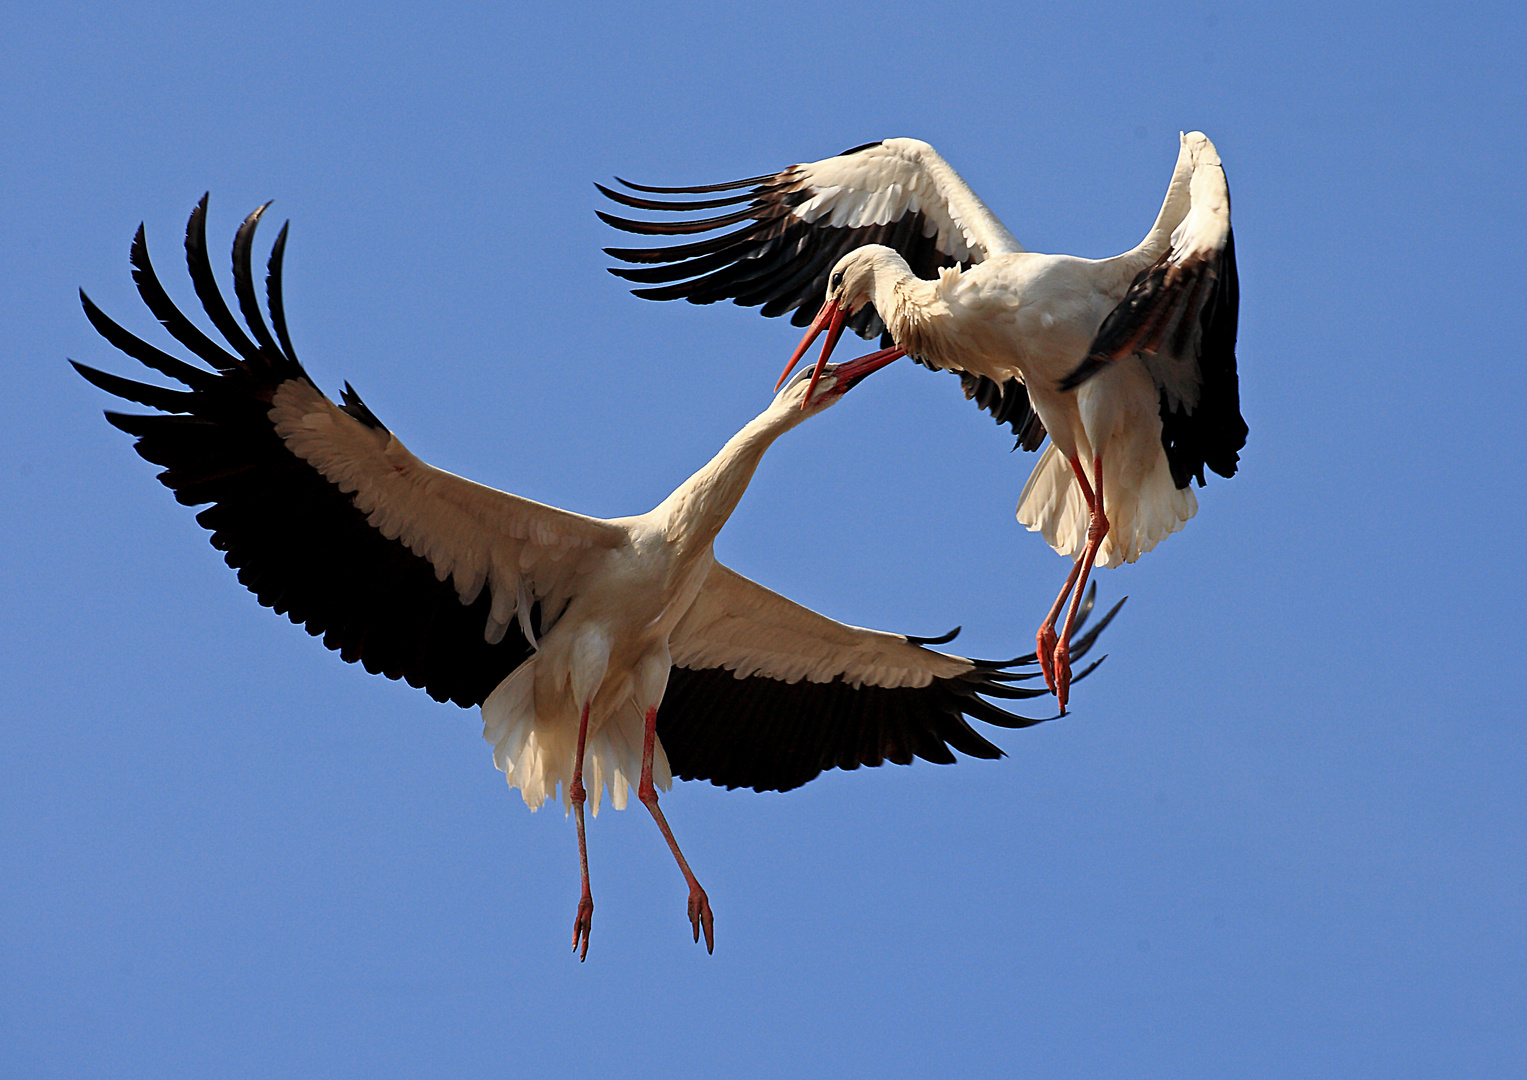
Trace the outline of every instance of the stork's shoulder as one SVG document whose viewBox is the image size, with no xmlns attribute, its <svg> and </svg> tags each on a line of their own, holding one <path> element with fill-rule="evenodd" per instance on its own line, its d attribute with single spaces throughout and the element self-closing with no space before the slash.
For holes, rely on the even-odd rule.
<svg viewBox="0 0 1527 1080">
<path fill-rule="evenodd" d="M 1034 252 L 1018 252 L 1002 255 L 966 270 L 958 278 L 948 280 L 951 287 L 964 290 L 988 303 L 998 303 L 1015 308 L 1037 304 L 1052 305 L 1087 296 L 1096 291 L 1108 293 L 1115 303 L 1129 282 L 1115 285 L 1104 261 L 1086 259 L 1075 256 Z"/>
<path fill-rule="evenodd" d="M 622 556 L 650 557 L 654 552 L 666 546 L 669 542 L 666 532 L 667 522 L 656 508 L 643 514 L 608 519 L 607 524 L 624 535 L 624 541 L 611 549 Z"/>
<path fill-rule="evenodd" d="M 910 159 L 926 162 L 933 161 L 944 163 L 944 159 L 930 143 L 919 139 L 906 137 L 898 137 L 885 140 L 880 144 L 886 152 Z"/>
</svg>

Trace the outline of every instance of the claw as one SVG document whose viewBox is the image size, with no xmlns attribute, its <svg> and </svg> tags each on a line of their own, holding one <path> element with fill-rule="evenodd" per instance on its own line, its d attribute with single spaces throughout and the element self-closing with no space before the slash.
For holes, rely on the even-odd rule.
<svg viewBox="0 0 1527 1080">
<path fill-rule="evenodd" d="M 1047 687 L 1051 693 L 1058 696 L 1054 661 L 1053 657 L 1057 646 L 1057 636 L 1052 625 L 1046 622 L 1036 634 L 1036 655 L 1041 667 Z"/>
<path fill-rule="evenodd" d="M 590 896 L 586 895 L 580 899 L 573 930 L 573 950 L 578 952 L 581 940 L 580 962 L 586 960 L 590 937 L 593 908 L 593 902 Z"/>
<path fill-rule="evenodd" d="M 1055 684 L 1053 688 L 1059 703 L 1061 716 L 1065 714 L 1069 696 L 1069 688 L 1071 681 L 1071 669 L 1068 644 L 1062 640 L 1055 646 L 1053 655 Z"/>
<path fill-rule="evenodd" d="M 708 953 L 714 953 L 714 920 L 707 896 L 703 889 L 697 886 L 691 892 L 688 903 L 688 913 L 692 926 L 695 942 L 698 943 L 703 928 Z"/>
</svg>

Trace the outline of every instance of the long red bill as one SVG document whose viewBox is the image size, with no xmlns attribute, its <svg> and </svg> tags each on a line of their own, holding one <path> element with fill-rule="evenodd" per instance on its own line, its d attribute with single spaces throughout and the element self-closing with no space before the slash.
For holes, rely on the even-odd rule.
<svg viewBox="0 0 1527 1080">
<path fill-rule="evenodd" d="M 899 346 L 894 346 L 839 365 L 835 371 L 836 385 L 845 391 L 859 381 L 905 355 L 905 350 Z"/>
<path fill-rule="evenodd" d="M 821 353 L 812 373 L 806 396 L 803 400 L 802 407 L 810 400 L 830 355 L 841 337 L 848 314 L 847 310 L 833 304 Z"/>
<path fill-rule="evenodd" d="M 806 351 L 831 320 L 832 314 L 837 307 L 834 301 L 828 300 L 819 311 L 792 356 L 776 384 L 775 391 L 777 393 Z"/>
</svg>

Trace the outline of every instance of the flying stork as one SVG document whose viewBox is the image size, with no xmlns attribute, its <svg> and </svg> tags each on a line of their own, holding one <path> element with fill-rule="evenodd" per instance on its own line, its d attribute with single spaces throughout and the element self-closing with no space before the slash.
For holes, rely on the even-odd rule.
<svg viewBox="0 0 1527 1080">
<path fill-rule="evenodd" d="M 705 465 L 648 514 L 609 520 L 583 516 L 479 485 L 417 459 L 346 384 L 339 406 L 318 390 L 296 358 L 284 318 L 281 282 L 286 226 L 272 245 L 267 278 L 268 325 L 257 297 L 250 256 L 262 206 L 239 226 L 233 246 L 233 287 L 245 326 L 234 318 L 215 281 L 205 244 L 206 197 L 190 216 L 184 248 L 196 294 L 224 344 L 199 330 L 170 300 L 151 264 L 141 224 L 130 250 L 139 295 L 172 337 L 212 369 L 179 360 L 122 328 L 80 292 L 86 316 L 109 344 L 185 387 L 169 389 L 73 364 L 97 388 L 168 415 L 107 413 L 184 505 L 210 504 L 196 518 L 258 601 L 302 626 L 345 659 L 466 708 L 478 705 L 495 763 L 533 811 L 557 793 L 576 816 L 582 889 L 572 947 L 586 958 L 592 913 L 583 809 L 590 794 L 596 816 L 604 788 L 623 810 L 633 778 L 688 884 L 691 929 L 714 949 L 712 909 L 659 808 L 657 789 L 670 790 L 673 776 L 781 792 L 806 783 L 826 769 L 956 759 L 952 750 L 988 760 L 1002 756 L 965 718 L 1014 729 L 1042 722 L 1009 713 L 986 699 L 1023 699 L 1045 693 L 1014 684 L 1036 677 L 1031 656 L 1004 662 L 972 660 L 926 648 L 953 638 L 920 638 L 847 626 L 794 603 L 716 562 L 711 547 L 774 439 L 829 406 L 894 355 L 883 353 L 825 370 L 815 386 L 801 373 Z M 1078 645 L 1083 654 L 1114 614 L 1112 610 Z"/>
<path fill-rule="evenodd" d="M 784 374 L 825 329 L 820 370 L 846 326 L 902 350 L 927 367 L 959 373 L 966 395 L 1013 429 L 1025 450 L 1037 449 L 1047 431 L 1052 441 L 1020 495 L 1016 517 L 1074 564 L 1036 636 L 1039 661 L 1064 713 L 1069 692 L 1072 633 L 1091 566 L 1132 562 L 1196 514 L 1191 478 L 1204 485 L 1204 468 L 1232 477 L 1248 431 L 1239 409 L 1235 350 L 1238 292 L 1228 189 L 1220 160 L 1209 138 L 1197 132 L 1181 136 L 1177 163 L 1159 216 L 1142 242 L 1122 255 L 1100 260 L 1028 252 L 939 154 L 925 142 L 902 138 L 866 144 L 838 156 L 731 183 L 663 188 L 618 182 L 644 194 L 720 197 L 661 201 L 595 186 L 615 202 L 640 210 L 684 213 L 744 205 L 712 218 L 640 221 L 599 213 L 614 228 L 645 235 L 702 234 L 740 224 L 740 228 L 674 247 L 604 249 L 629 264 L 610 272 L 641 285 L 636 296 L 706 304 L 727 298 L 810 327 Z M 1054 628 L 1069 596 L 1071 607 L 1059 636 Z"/>
</svg>

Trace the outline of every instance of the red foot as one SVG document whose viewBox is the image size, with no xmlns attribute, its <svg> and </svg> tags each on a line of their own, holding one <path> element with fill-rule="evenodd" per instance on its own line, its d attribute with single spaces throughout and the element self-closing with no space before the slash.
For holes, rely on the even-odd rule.
<svg viewBox="0 0 1527 1080">
<path fill-rule="evenodd" d="M 1052 694 L 1057 693 L 1053 655 L 1057 642 L 1057 636 L 1051 624 L 1047 622 L 1036 634 L 1036 655 L 1042 669 L 1047 687 Z"/>
<path fill-rule="evenodd" d="M 692 888 L 688 903 L 688 913 L 694 933 L 694 940 L 698 943 L 703 928 L 708 953 L 714 953 L 714 920 L 707 896 L 703 889 L 697 884 Z"/>
<path fill-rule="evenodd" d="M 585 895 L 580 900 L 574 925 L 573 938 L 573 950 L 578 952 L 581 940 L 580 962 L 586 960 L 590 937 L 593 908 L 591 896 Z"/>
<path fill-rule="evenodd" d="M 1069 659 L 1069 647 L 1067 642 L 1061 641 L 1054 648 L 1053 659 L 1055 674 L 1055 682 L 1053 688 L 1059 703 L 1061 716 L 1065 714 L 1069 697 L 1069 688 L 1072 674 Z"/>
</svg>

